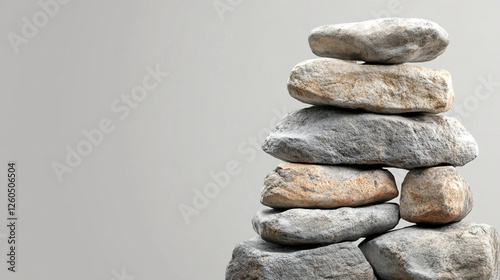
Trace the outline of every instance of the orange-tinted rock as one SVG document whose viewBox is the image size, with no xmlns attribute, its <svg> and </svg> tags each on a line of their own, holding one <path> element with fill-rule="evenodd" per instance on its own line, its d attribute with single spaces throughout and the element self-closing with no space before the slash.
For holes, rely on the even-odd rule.
<svg viewBox="0 0 500 280">
<path fill-rule="evenodd" d="M 402 185 L 400 204 L 401 217 L 405 220 L 410 222 L 426 224 L 442 224 L 459 221 L 466 217 L 472 209 L 473 205 L 473 196 L 470 187 L 454 167 L 447 166 L 411 170 L 407 175 Z"/>
<path fill-rule="evenodd" d="M 368 170 L 350 167 L 306 164 L 283 163 L 266 176 L 261 196 L 261 203 L 267 206 L 275 208 L 336 208 L 346 206 L 357 206 L 388 201 L 398 196 L 398 192 L 393 175 L 389 171 L 382 169 L 376 169 Z"/>
</svg>

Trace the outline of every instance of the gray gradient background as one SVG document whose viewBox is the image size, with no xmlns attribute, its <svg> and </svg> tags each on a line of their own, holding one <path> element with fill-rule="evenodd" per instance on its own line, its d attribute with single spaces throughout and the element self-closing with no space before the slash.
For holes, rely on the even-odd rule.
<svg viewBox="0 0 500 280">
<path fill-rule="evenodd" d="M 367 20 L 395 1 L 234 1 L 235 7 L 219 18 L 211 1 L 90 1 L 72 0 L 15 54 L 6 36 L 10 32 L 20 33 L 23 17 L 31 18 L 40 8 L 35 1 L 4 1 L 0 10 L 0 35 L 4 36 L 0 48 L 2 100 L 0 104 L 1 161 L 17 160 L 19 183 L 18 273 L 6 272 L 6 227 L 0 227 L 0 279 L 46 280 L 133 279 L 116 275 L 134 276 L 136 280 L 157 279 L 222 279 L 234 245 L 255 236 L 250 221 L 254 213 L 260 208 L 259 195 L 264 176 L 277 165 L 280 161 L 250 146 L 249 139 L 266 132 L 277 111 L 290 111 L 308 106 L 288 97 L 286 82 L 291 69 L 296 63 L 315 57 L 309 50 L 307 37 L 310 30 L 318 25 Z M 499 207 L 498 160 L 500 85 L 495 86 L 489 97 L 474 103 L 474 93 L 482 77 L 500 81 L 499 1 L 401 1 L 397 8 L 388 10 L 392 16 L 425 18 L 439 23 L 451 34 L 451 43 L 445 53 L 434 61 L 418 65 L 449 70 L 452 75 L 456 96 L 455 103 L 470 108 L 462 121 L 475 137 L 480 147 L 480 156 L 473 162 L 459 170 L 472 186 L 475 197 L 475 208 L 466 220 L 488 223 L 500 229 Z M 80 131 L 95 129 L 102 118 L 111 118 L 116 127 L 72 173 L 66 173 L 60 183 L 50 165 L 54 161 L 64 162 L 66 145 L 74 148 L 84 137 Z M 146 66 L 157 66 L 171 75 L 122 121 L 110 109 L 110 103 L 142 82 Z M 209 173 L 223 170 L 230 161 L 237 161 L 242 172 L 231 178 L 229 184 L 186 224 L 179 210 L 180 203 L 191 205 L 195 189 L 200 190 L 212 180 Z M 0 219 L 4 225 L 6 215 L 6 191 L 0 191 Z M 396 175 L 399 181 L 405 173 Z"/>
</svg>

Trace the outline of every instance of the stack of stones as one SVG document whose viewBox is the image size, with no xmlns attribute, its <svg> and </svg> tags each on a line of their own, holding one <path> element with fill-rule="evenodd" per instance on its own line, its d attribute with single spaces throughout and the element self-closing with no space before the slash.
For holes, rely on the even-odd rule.
<svg viewBox="0 0 500 280">
<path fill-rule="evenodd" d="M 290 113 L 270 134 L 263 145 L 264 151 L 286 162 L 267 175 L 261 197 L 262 204 L 271 208 L 258 212 L 253 219 L 253 228 L 261 236 L 237 245 L 226 271 L 226 279 L 357 279 L 499 279 L 500 257 L 498 233 L 489 225 L 461 221 L 471 211 L 473 203 L 471 189 L 454 167 L 466 165 L 478 155 L 478 147 L 472 135 L 456 119 L 437 114 L 450 110 L 454 97 L 450 75 L 447 71 L 408 65 L 403 63 L 429 61 L 443 53 L 449 42 L 447 31 L 429 20 L 388 18 L 362 22 L 318 27 L 311 32 L 309 42 L 313 53 L 324 58 L 308 60 L 294 66 L 288 82 L 288 91 L 292 97 L 314 106 Z M 399 192 L 393 175 L 381 167 L 395 167 L 409 170 L 401 188 L 400 206 L 386 202 L 398 196 Z M 398 224 L 400 217 L 417 225 L 391 231 Z M 359 246 L 352 242 L 366 238 Z"/>
</svg>

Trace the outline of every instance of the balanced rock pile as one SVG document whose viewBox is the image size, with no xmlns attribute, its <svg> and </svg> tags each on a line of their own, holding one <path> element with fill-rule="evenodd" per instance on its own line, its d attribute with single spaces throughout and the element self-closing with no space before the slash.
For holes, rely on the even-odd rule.
<svg viewBox="0 0 500 280">
<path fill-rule="evenodd" d="M 450 74 L 446 71 L 408 65 L 402 63 L 430 61 L 443 53 L 450 41 L 447 32 L 436 23 L 420 19 L 387 18 L 362 22 L 318 27 L 311 32 L 309 42 L 313 53 L 324 58 L 308 60 L 294 66 L 288 82 L 288 91 L 292 97 L 314 106 L 291 113 L 272 131 L 263 144 L 263 151 L 287 162 L 281 164 L 265 178 L 261 199 L 262 204 L 271 208 L 258 212 L 253 219 L 253 227 L 260 236 L 236 246 L 226 272 L 226 279 L 308 279 L 495 279 L 499 279 L 500 261 L 499 238 L 495 229 L 487 225 L 461 221 L 472 209 L 473 201 L 471 189 L 454 167 L 466 165 L 478 155 L 478 147 L 472 135 L 455 119 L 437 114 L 450 110 L 454 97 Z M 393 174 L 381 167 L 396 167 L 410 170 L 401 187 L 400 205 L 386 202 L 399 195 Z M 418 225 L 391 231 L 398 224 L 400 217 Z M 361 238 L 366 238 L 358 247 L 352 242 Z"/>
</svg>

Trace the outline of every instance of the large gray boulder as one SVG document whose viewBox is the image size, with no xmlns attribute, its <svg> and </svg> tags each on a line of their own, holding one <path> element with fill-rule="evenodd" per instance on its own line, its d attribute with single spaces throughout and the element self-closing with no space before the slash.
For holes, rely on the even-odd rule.
<svg viewBox="0 0 500 280">
<path fill-rule="evenodd" d="M 257 212 L 252 221 L 254 230 L 265 240 L 274 243 L 286 245 L 325 244 L 337 243 L 345 241 L 354 241 L 360 238 L 382 233 L 394 228 L 399 222 L 399 209 L 398 204 L 386 203 L 369 206 L 357 207 L 353 208 L 349 207 L 344 207 L 332 210 L 294 208 L 284 211 L 269 209 Z"/>
<path fill-rule="evenodd" d="M 358 206 L 388 201 L 398 196 L 398 191 L 394 177 L 389 171 L 382 169 L 365 169 L 343 166 L 320 165 L 287 163 L 283 163 L 266 176 L 261 194 L 261 203 L 267 206 L 275 208 L 333 208 Z"/>
<path fill-rule="evenodd" d="M 282 160 L 290 162 L 340 165 L 345 164 L 390 166 L 408 169 L 419 167 L 427 167 L 445 164 L 456 166 L 462 166 L 476 158 L 478 154 L 478 146 L 471 134 L 454 118 L 439 115 L 419 114 L 406 116 L 390 115 L 385 115 L 321 106 L 312 106 L 289 114 L 277 126 L 266 139 L 262 147 L 264 151 Z"/>
<path fill-rule="evenodd" d="M 360 60 L 380 64 L 398 64 L 408 62 L 422 62 L 432 60 L 444 52 L 449 43 L 449 34 L 437 24 L 428 20 L 412 18 L 384 18 L 359 22 L 330 25 L 318 27 L 311 31 L 309 38 L 309 42 L 312 52 L 318 56 L 329 57 L 351 60 Z"/>
<path fill-rule="evenodd" d="M 344 280 L 374 280 L 376 279 L 372 268 L 359 249 L 354 244 L 347 242 L 319 247 L 289 247 L 273 244 L 265 241 L 259 238 L 254 238 L 250 240 L 239 244 L 235 248 L 230 262 L 227 267 L 225 280 L 325 280 L 329 279 Z"/>
<path fill-rule="evenodd" d="M 359 247 L 373 267 L 378 278 L 389 280 L 414 279 L 425 280 L 423 279 L 462 280 L 468 279 L 495 280 L 500 279 L 498 272 L 500 267 L 499 238 L 495 229 L 489 225 L 472 223 L 464 221 L 435 228 L 429 228 L 414 226 L 390 232 L 362 242 Z"/>
<path fill-rule="evenodd" d="M 447 111 L 451 108 L 454 98 L 451 77 L 448 71 L 408 65 L 362 65 L 347 61 L 329 58 L 307 60 L 298 64 L 292 70 L 288 83 L 288 91 L 291 96 L 302 102 L 314 105 L 329 105 L 343 108 L 356 109 L 362 109 L 373 112 L 389 114 L 416 112 L 439 113 Z"/>
</svg>

